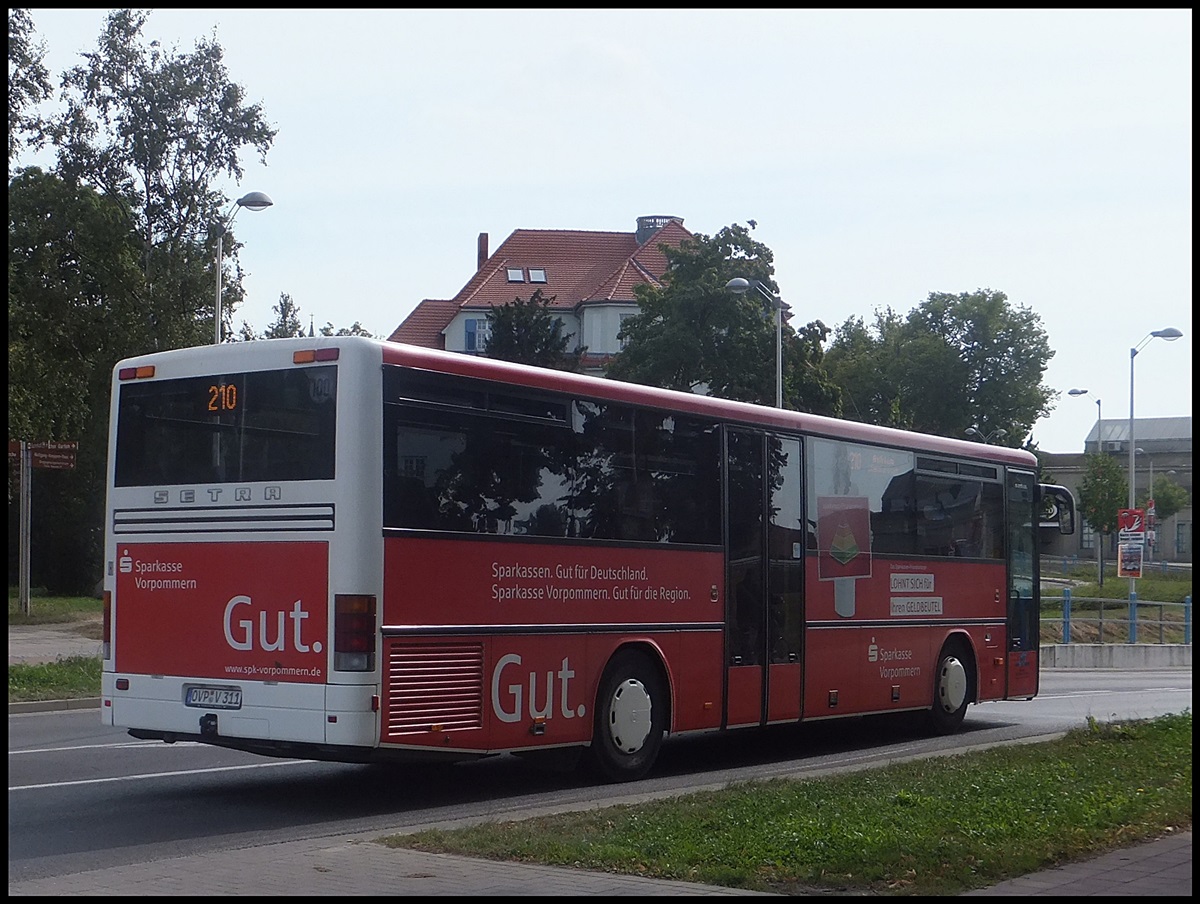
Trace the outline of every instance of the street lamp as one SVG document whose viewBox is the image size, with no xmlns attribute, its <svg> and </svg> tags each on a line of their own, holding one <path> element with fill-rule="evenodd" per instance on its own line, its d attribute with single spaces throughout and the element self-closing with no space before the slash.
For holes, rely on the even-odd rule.
<svg viewBox="0 0 1200 904">
<path fill-rule="evenodd" d="M 1155 338 L 1161 338 L 1168 341 L 1174 341 L 1182 336 L 1181 331 L 1172 327 L 1160 330 L 1152 331 L 1135 346 L 1130 349 L 1130 394 L 1129 417 L 1129 482 L 1128 505 L 1130 509 L 1135 509 L 1134 476 L 1135 457 L 1134 386 L 1134 361 L 1140 350 Z"/>
<path fill-rule="evenodd" d="M 223 239 L 237 213 L 243 206 L 253 211 L 261 211 L 273 205 L 271 198 L 264 193 L 255 191 L 247 194 L 237 200 L 225 217 L 219 220 L 216 226 L 216 236 L 217 240 L 215 256 L 216 282 L 215 305 L 215 344 L 219 345 L 222 341 L 221 332 L 222 275 Z"/>
<path fill-rule="evenodd" d="M 737 295 L 745 294 L 752 287 L 756 289 L 767 302 L 769 308 L 773 310 L 776 330 L 776 359 L 775 363 L 776 407 L 783 408 L 782 355 L 782 300 L 769 290 L 764 283 L 758 280 L 750 280 L 740 277 L 735 277 L 726 284 L 726 289 Z"/>
<path fill-rule="evenodd" d="M 1096 451 L 1098 453 L 1102 451 L 1102 441 L 1101 432 L 1102 428 L 1101 405 L 1101 399 L 1097 398 L 1096 402 L 1098 410 L 1096 426 L 1097 444 Z M 1068 391 L 1068 395 L 1076 397 L 1086 395 L 1089 391 L 1086 389 L 1079 389 L 1073 388 Z M 1086 451 L 1086 439 L 1085 441 L 1085 453 Z"/>
<path fill-rule="evenodd" d="M 983 443 L 991 443 L 993 440 L 1002 438 L 1007 435 L 1007 431 L 1000 427 L 988 434 L 983 433 L 978 427 L 973 425 L 964 431 L 964 435 L 978 437 Z"/>
<path fill-rule="evenodd" d="M 1150 332 L 1135 346 L 1130 348 L 1130 392 L 1129 415 L 1129 477 L 1128 508 L 1132 510 L 1136 507 L 1135 502 L 1135 438 L 1134 401 L 1135 397 L 1134 388 L 1134 362 L 1139 351 L 1155 338 L 1161 338 L 1170 342 L 1183 336 L 1180 330 L 1172 327 Z M 1136 587 L 1136 579 L 1130 577 L 1129 581 L 1130 595 L 1131 600 Z"/>
<path fill-rule="evenodd" d="M 1145 449 L 1139 447 L 1134 450 L 1136 456 L 1142 456 L 1147 454 Z M 1153 475 L 1153 461 L 1151 456 L 1149 465 L 1150 469 L 1150 481 L 1152 487 Z M 1148 491 L 1148 496 L 1152 495 L 1152 491 Z M 1136 483 L 1136 474 L 1134 478 L 1134 483 Z M 1136 488 L 1135 490 L 1134 498 L 1136 498 Z"/>
</svg>

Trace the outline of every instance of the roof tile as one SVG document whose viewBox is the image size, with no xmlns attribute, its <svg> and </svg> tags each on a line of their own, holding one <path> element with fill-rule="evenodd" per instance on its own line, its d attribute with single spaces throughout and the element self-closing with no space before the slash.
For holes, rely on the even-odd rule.
<svg viewBox="0 0 1200 904">
<path fill-rule="evenodd" d="M 442 332 L 453 318 L 459 307 L 457 303 L 451 300 L 440 300 L 426 299 L 419 303 L 389 337 L 389 341 L 400 342 L 427 348 L 445 349 L 445 338 Z"/>
</svg>

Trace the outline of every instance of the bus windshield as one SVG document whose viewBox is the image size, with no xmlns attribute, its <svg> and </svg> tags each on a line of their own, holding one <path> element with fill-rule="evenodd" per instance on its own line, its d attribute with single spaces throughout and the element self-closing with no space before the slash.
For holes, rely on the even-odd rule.
<svg viewBox="0 0 1200 904">
<path fill-rule="evenodd" d="M 115 457 L 115 485 L 120 487 L 180 484 L 331 479 L 335 476 L 336 366 L 323 365 L 283 370 L 222 374 L 124 385 L 120 386 Z"/>
</svg>

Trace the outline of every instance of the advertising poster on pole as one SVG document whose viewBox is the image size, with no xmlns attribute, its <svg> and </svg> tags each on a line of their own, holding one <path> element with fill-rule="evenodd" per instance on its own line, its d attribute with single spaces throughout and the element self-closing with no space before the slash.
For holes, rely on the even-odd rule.
<svg viewBox="0 0 1200 904">
<path fill-rule="evenodd" d="M 1143 553 L 1143 548 L 1142 544 L 1120 543 L 1118 549 L 1118 577 L 1138 579 L 1142 577 Z"/>
</svg>

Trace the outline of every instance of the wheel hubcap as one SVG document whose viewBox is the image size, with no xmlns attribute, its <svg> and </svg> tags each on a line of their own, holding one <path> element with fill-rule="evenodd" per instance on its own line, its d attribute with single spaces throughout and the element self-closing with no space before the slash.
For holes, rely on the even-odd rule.
<svg viewBox="0 0 1200 904">
<path fill-rule="evenodd" d="M 609 730 L 614 745 L 624 753 L 631 754 L 640 750 L 649 734 L 652 726 L 652 701 L 644 685 L 635 679 L 627 679 L 619 685 L 614 693 L 610 709 Z"/>
<path fill-rule="evenodd" d="M 943 662 L 939 677 L 938 690 L 939 703 L 945 712 L 950 713 L 956 712 L 962 705 L 966 698 L 967 686 L 967 675 L 964 665 L 955 657 L 947 657 Z"/>
</svg>

